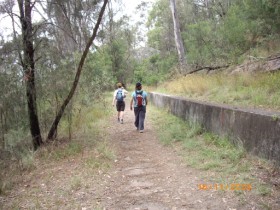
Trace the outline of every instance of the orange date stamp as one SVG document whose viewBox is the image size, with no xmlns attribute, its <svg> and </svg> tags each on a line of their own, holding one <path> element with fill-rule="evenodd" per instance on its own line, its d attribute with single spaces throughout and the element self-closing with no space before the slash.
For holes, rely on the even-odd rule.
<svg viewBox="0 0 280 210">
<path fill-rule="evenodd" d="M 233 183 L 231 184 L 198 184 L 198 189 L 201 190 L 221 190 L 228 191 L 226 190 L 235 191 L 251 191 L 252 189 L 252 185 L 250 184 L 245 184 Z"/>
</svg>

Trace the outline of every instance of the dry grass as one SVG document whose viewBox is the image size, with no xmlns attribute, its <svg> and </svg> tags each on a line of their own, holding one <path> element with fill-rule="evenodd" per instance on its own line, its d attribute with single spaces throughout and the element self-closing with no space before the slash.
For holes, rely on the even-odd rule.
<svg viewBox="0 0 280 210">
<path fill-rule="evenodd" d="M 241 107 L 258 108 L 263 108 L 276 110 L 280 110 L 280 72 L 275 73 L 260 74 L 248 74 L 244 73 L 233 75 L 228 75 L 221 73 L 208 75 L 200 74 L 189 75 L 171 80 L 164 83 L 158 87 L 154 91 L 160 92 L 168 94 L 172 94 L 204 101 L 210 101 L 220 103 L 236 105 Z"/>
</svg>

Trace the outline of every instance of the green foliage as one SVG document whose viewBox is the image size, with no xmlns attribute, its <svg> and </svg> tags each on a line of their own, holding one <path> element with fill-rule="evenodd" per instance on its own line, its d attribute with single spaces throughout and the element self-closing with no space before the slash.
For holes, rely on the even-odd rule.
<svg viewBox="0 0 280 210">
<path fill-rule="evenodd" d="M 110 54 L 109 56 L 108 51 L 101 49 L 100 49 L 95 52 L 89 54 L 87 61 L 84 68 L 84 74 L 82 75 L 81 82 L 81 86 L 83 89 L 87 94 L 84 94 L 90 97 L 94 97 L 98 96 L 103 93 L 104 90 L 106 90 L 112 86 L 114 79 L 113 75 L 111 71 L 112 63 L 110 59 Z"/>
<path fill-rule="evenodd" d="M 164 31 L 164 28 L 162 27 L 158 27 L 154 29 L 149 31 L 148 34 L 148 42 L 149 46 L 159 50 L 161 49 L 161 45 L 160 47 L 162 40 L 162 35 Z"/>
<path fill-rule="evenodd" d="M 156 85 L 162 81 L 165 80 L 171 68 L 176 62 L 176 57 L 172 56 L 172 55 L 164 57 L 164 59 L 161 55 L 157 54 L 155 54 L 150 57 L 147 59 L 141 61 L 143 62 L 137 62 L 135 66 L 134 73 L 134 82 L 139 81 L 141 81 L 148 85 Z"/>
<path fill-rule="evenodd" d="M 215 47 L 215 43 L 219 43 L 219 39 L 221 38 L 218 33 L 215 32 L 215 24 L 211 21 L 202 21 L 200 22 L 195 24 L 191 24 L 187 26 L 187 32 L 183 32 L 183 37 L 185 44 L 187 47 L 187 58 L 189 63 L 192 63 L 201 65 L 214 62 L 220 57 L 217 55 L 222 55 L 223 53 L 220 49 L 216 48 Z"/>
<path fill-rule="evenodd" d="M 259 26 L 258 31 L 259 29 L 259 35 L 264 36 L 266 36 L 270 34 L 279 33 L 280 19 L 280 2 L 275 0 L 245 0 L 241 6 L 243 6 L 239 9 L 243 9 L 244 12 L 246 12 L 248 20 L 253 22 L 256 21 L 261 23 Z"/>
<path fill-rule="evenodd" d="M 25 106 L 26 103 L 25 98 L 25 89 L 23 85 L 23 77 L 21 69 L 17 64 L 18 60 L 16 52 L 16 41 L 2 41 L 0 48 L 0 86 L 2 87 L 0 90 L 0 133 L 1 137 L 5 134 L 10 130 L 15 130 L 20 129 L 24 130 L 28 129 L 28 125 L 27 110 Z"/>
<path fill-rule="evenodd" d="M 152 9 L 149 13 L 147 24 L 148 27 L 153 27 L 157 28 L 161 27 L 167 23 L 168 18 L 172 18 L 171 17 L 169 6 L 169 1 L 165 0 L 158 0 L 154 5 Z"/>
<path fill-rule="evenodd" d="M 246 21 L 244 21 L 244 18 L 242 12 L 240 15 L 240 8 L 235 6 L 232 6 L 228 12 L 226 17 L 219 31 L 219 33 L 221 33 L 224 40 L 224 43 L 227 48 L 225 48 L 228 55 L 229 59 L 232 58 L 235 60 L 247 50 L 249 49 L 247 38 L 249 35 L 250 26 L 248 25 L 251 23 L 246 23 Z"/>
<path fill-rule="evenodd" d="M 226 63 L 239 63 L 246 59 L 245 55 L 260 47 L 265 50 L 267 50 L 266 54 L 271 54 L 271 52 L 279 51 L 279 47 L 274 47 L 280 39 L 279 35 L 280 21 L 280 2 L 273 0 L 237 0 L 233 1 L 208 1 L 208 6 L 203 8 L 195 1 L 181 2 L 177 2 L 177 8 L 179 16 L 181 33 L 183 38 L 186 51 L 187 60 L 188 64 L 194 64 L 197 66 L 211 66 L 220 65 Z M 167 5 L 169 1 L 161 0 L 156 3 L 151 12 L 149 17 L 148 24 L 151 28 L 148 34 L 148 42 L 150 46 L 154 47 L 160 51 L 160 55 L 164 55 L 167 52 L 176 56 L 177 53 L 174 47 L 174 35 L 169 11 L 161 6 Z"/>
<path fill-rule="evenodd" d="M 20 129 L 16 130 L 11 130 L 5 135 L 6 143 L 5 141 L 5 146 L 7 149 L 15 147 L 22 145 L 22 146 L 31 144 L 30 139 L 29 140 L 30 136 L 28 135 L 26 135 L 25 131 L 23 129 Z"/>
</svg>

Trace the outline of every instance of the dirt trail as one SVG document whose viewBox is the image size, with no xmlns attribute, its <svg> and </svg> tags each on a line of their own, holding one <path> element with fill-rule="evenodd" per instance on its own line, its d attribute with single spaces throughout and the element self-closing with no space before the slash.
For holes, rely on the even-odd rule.
<svg viewBox="0 0 280 210">
<path fill-rule="evenodd" d="M 117 149 L 117 159 L 114 167 L 108 177 L 108 183 L 101 199 L 102 207 L 109 210 L 133 209 L 138 210 L 156 210 L 207 209 L 240 209 L 240 202 L 235 197 L 231 191 L 223 192 L 216 190 L 201 190 L 197 185 L 206 183 L 199 178 L 202 173 L 189 168 L 183 163 L 175 149 L 161 145 L 157 138 L 149 119 L 149 111 L 147 111 L 145 130 L 144 134 L 137 132 L 133 124 L 134 118 L 132 111 L 125 111 L 125 117 L 124 124 L 115 123 L 112 125 L 111 134 L 115 148 Z M 243 208 L 247 210 L 249 206 Z"/>
</svg>

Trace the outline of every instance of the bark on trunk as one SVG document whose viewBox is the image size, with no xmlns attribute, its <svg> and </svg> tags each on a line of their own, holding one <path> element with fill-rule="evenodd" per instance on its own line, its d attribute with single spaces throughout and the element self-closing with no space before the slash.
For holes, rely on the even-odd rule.
<svg viewBox="0 0 280 210">
<path fill-rule="evenodd" d="M 181 72 L 186 65 L 187 63 L 185 56 L 185 52 L 183 42 L 181 35 L 180 29 L 178 16 L 176 6 L 175 0 L 170 0 L 170 6 L 172 14 L 174 29 L 175 42 L 178 54 L 179 63 Z"/>
<path fill-rule="evenodd" d="M 47 141 L 55 140 L 54 139 L 54 137 L 57 131 L 57 127 L 62 116 L 65 110 L 65 109 L 72 98 L 74 94 L 79 81 L 80 75 L 81 74 L 84 63 L 89 50 L 95 38 L 105 10 L 108 0 L 104 0 L 103 5 L 99 14 L 99 16 L 92 35 L 89 40 L 83 53 L 79 63 L 74 81 L 71 89 L 67 97 L 64 101 L 62 105 L 59 110 L 58 114 L 57 114 L 49 132 L 47 137 Z"/>
<path fill-rule="evenodd" d="M 24 53 L 22 62 L 24 71 L 25 72 L 26 90 L 27 101 L 30 126 L 30 130 L 32 137 L 33 147 L 35 151 L 42 143 L 43 143 L 40 130 L 38 117 L 37 112 L 36 96 L 35 75 L 34 49 L 33 44 L 32 25 L 31 14 L 33 5 L 30 0 L 18 0 L 18 2 L 20 13 L 20 18 L 22 30 L 23 46 L 23 53 Z"/>
<path fill-rule="evenodd" d="M 1 145 L 3 150 L 5 147 L 5 140 L 4 131 L 5 133 L 4 124 L 4 116 L 2 115 L 4 115 L 1 106 L 0 109 L 0 114 L 1 128 Z"/>
</svg>

